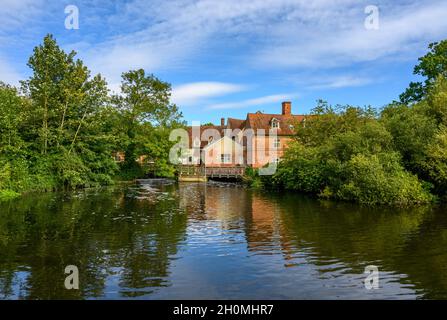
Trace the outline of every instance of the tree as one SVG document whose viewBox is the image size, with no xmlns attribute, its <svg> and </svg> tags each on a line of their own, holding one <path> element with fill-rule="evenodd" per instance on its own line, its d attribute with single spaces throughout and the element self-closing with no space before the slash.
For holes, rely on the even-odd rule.
<svg viewBox="0 0 447 320">
<path fill-rule="evenodd" d="M 393 137 L 383 123 L 379 122 L 376 112 L 369 107 L 363 108 L 348 106 L 343 107 L 339 106 L 333 107 L 324 102 L 320 101 L 314 111 L 315 116 L 308 119 L 305 126 L 298 127 L 296 141 L 289 145 L 276 173 L 271 177 L 263 177 L 264 185 L 277 188 L 285 188 L 318 195 L 324 197 L 370 204 L 406 205 L 429 202 L 432 198 L 416 176 L 406 171 L 402 164 L 400 154 L 393 149 Z"/>
<path fill-rule="evenodd" d="M 153 140 L 150 135 L 155 135 L 157 128 L 173 128 L 180 125 L 181 114 L 176 105 L 170 103 L 171 87 L 169 84 L 160 80 L 151 74 L 147 75 L 143 69 L 128 71 L 122 75 L 121 95 L 116 95 L 113 100 L 119 111 L 121 116 L 121 127 L 123 132 L 121 146 L 125 153 L 126 160 L 125 167 L 129 169 L 136 166 L 135 160 L 139 156 L 144 155 L 158 159 L 160 154 L 158 151 L 151 154 L 151 150 L 158 150 L 153 144 L 164 144 L 162 139 Z"/>
<path fill-rule="evenodd" d="M 418 176 L 422 180 L 431 185 L 434 193 L 441 196 L 445 196 L 447 192 L 447 174 L 445 166 L 446 162 L 447 145 L 445 143 L 445 129 L 447 126 L 447 80 L 440 74 L 427 91 L 426 95 L 422 100 L 410 106 L 401 104 L 392 104 L 388 106 L 383 110 L 381 120 L 393 136 L 393 141 L 394 147 L 402 156 L 405 167 L 410 171 Z"/>
<path fill-rule="evenodd" d="M 414 103 L 422 100 L 426 95 L 428 91 L 439 76 L 447 77 L 447 39 L 440 42 L 431 43 L 428 47 L 430 51 L 424 56 L 419 58 L 419 63 L 414 68 L 413 73 L 427 78 L 424 82 L 411 82 L 405 92 L 400 95 L 400 102 L 404 104 Z"/>
<path fill-rule="evenodd" d="M 22 107 L 25 102 L 18 94 L 16 88 L 10 86 L 0 82 L 0 156 L 4 157 L 7 156 L 13 156 L 24 148 L 24 142 L 20 134 L 20 127 L 25 115 L 23 113 L 23 109 Z"/>
<path fill-rule="evenodd" d="M 112 175 L 117 168 L 110 164 L 111 160 L 112 146 L 105 139 L 114 140 L 112 133 L 102 124 L 107 122 L 107 114 L 101 111 L 110 104 L 106 81 L 99 75 L 91 77 L 90 72 L 80 59 L 75 59 L 76 52 L 65 53 L 58 45 L 56 41 L 51 35 L 47 35 L 41 45 L 37 46 L 29 60 L 28 65 L 33 71 L 32 76 L 27 80 L 22 82 L 22 90 L 32 103 L 26 122 L 26 129 L 25 133 L 27 141 L 38 141 L 30 145 L 31 158 L 38 172 L 45 171 L 48 176 L 54 175 L 56 180 L 67 187 L 74 187 L 97 182 L 97 175 L 101 176 L 100 181 L 111 181 L 103 176 Z M 99 169 L 98 159 L 108 164 L 104 166 L 107 170 Z"/>
</svg>

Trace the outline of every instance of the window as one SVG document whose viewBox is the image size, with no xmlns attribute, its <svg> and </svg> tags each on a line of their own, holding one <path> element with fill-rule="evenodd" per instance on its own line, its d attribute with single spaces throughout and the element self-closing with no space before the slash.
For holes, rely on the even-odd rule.
<svg viewBox="0 0 447 320">
<path fill-rule="evenodd" d="M 221 163 L 231 163 L 231 154 L 221 154 Z"/>
<path fill-rule="evenodd" d="M 236 139 L 236 137 L 234 136 L 232 136 L 232 140 L 235 141 Z"/>
<path fill-rule="evenodd" d="M 212 136 L 208 138 L 210 139 L 208 140 L 209 142 L 209 144 L 211 144 L 213 140 L 213 137 Z"/>
<path fill-rule="evenodd" d="M 193 158 L 194 157 L 190 156 L 188 158 L 188 163 L 192 163 L 193 162 Z"/>
<path fill-rule="evenodd" d="M 275 149 L 279 149 L 280 147 L 280 140 L 279 138 L 275 138 L 273 146 Z"/>
<path fill-rule="evenodd" d="M 278 120 L 274 118 L 273 118 L 271 122 L 271 127 L 274 128 L 279 128 L 279 120 Z"/>
</svg>

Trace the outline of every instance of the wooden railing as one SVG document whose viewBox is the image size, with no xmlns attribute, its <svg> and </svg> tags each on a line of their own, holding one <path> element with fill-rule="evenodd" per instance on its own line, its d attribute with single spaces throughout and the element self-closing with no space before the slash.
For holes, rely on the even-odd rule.
<svg viewBox="0 0 447 320">
<path fill-rule="evenodd" d="M 231 178 L 238 178 L 242 177 L 245 173 L 245 167 L 214 167 L 194 166 L 182 165 L 178 167 L 178 171 L 180 176 L 205 176 L 210 177 Z"/>
<path fill-rule="evenodd" d="M 245 172 L 245 168 L 243 167 L 212 167 L 210 168 L 206 168 L 206 175 L 209 177 L 222 177 L 231 178 L 235 177 L 236 178 L 241 177 L 243 176 Z"/>
</svg>

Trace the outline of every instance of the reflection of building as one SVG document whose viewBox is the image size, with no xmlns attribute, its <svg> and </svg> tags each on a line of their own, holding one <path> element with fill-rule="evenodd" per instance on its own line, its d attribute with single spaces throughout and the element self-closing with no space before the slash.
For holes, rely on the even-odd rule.
<svg viewBox="0 0 447 320">
<path fill-rule="evenodd" d="M 211 184 L 197 183 L 181 183 L 179 186 L 180 207 L 188 213 L 190 219 L 208 221 L 219 222 L 219 228 L 227 230 L 237 229 L 238 230 L 243 230 L 247 246 L 248 251 L 255 253 L 271 253 L 276 250 L 283 255 L 285 260 L 289 260 L 292 252 L 290 237 L 287 233 L 287 229 L 282 224 L 282 214 L 280 203 L 264 197 L 258 194 L 236 187 L 219 187 Z M 196 227 L 200 230 L 200 225 Z M 208 223 L 204 226 L 209 227 Z"/>
<path fill-rule="evenodd" d="M 179 192 L 180 206 L 189 213 L 194 215 L 194 218 L 198 220 L 216 220 L 221 221 L 223 226 L 228 226 L 231 221 L 241 221 L 241 215 L 249 214 L 250 210 L 250 198 L 248 192 L 241 192 L 240 188 L 231 187 L 227 188 L 222 188 L 211 185 L 199 183 L 183 183 L 179 185 Z"/>
<path fill-rule="evenodd" d="M 265 114 L 259 111 L 255 113 L 248 113 L 245 120 L 240 119 L 228 118 L 227 123 L 223 117 L 220 125 L 193 126 L 188 129 L 188 150 L 183 150 L 180 162 L 185 165 L 196 165 L 203 164 L 208 167 L 221 167 L 250 166 L 258 168 L 270 163 L 278 162 L 283 155 L 284 151 L 295 132 L 297 126 L 304 125 L 306 116 L 302 115 L 292 115 L 291 110 L 291 102 L 282 102 L 282 114 Z"/>
</svg>

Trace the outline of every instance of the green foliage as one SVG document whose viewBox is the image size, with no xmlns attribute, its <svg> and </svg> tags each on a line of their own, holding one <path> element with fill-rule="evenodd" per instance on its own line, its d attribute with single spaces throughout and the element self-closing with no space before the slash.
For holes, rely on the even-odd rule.
<svg viewBox="0 0 447 320">
<path fill-rule="evenodd" d="M 429 52 L 424 56 L 419 58 L 419 64 L 414 67 L 414 74 L 417 74 L 426 78 L 425 82 L 411 82 L 405 92 L 400 95 L 400 102 L 404 104 L 409 104 L 421 101 L 430 89 L 435 81 L 440 76 L 447 77 L 447 40 L 444 40 L 438 43 L 437 42 L 429 44 Z"/>
<path fill-rule="evenodd" d="M 371 108 L 337 107 L 337 112 L 325 103 L 320 102 L 317 108 L 318 116 L 308 119 L 304 127 L 299 129 L 296 141 L 289 147 L 274 176 L 263 178 L 264 184 L 270 187 L 290 189 L 317 195 L 323 198 L 330 198 L 357 202 L 371 205 L 382 204 L 396 205 L 400 206 L 430 202 L 432 197 L 414 175 L 406 171 L 402 165 L 400 154 L 393 150 L 393 136 L 375 116 L 375 112 Z"/>
<path fill-rule="evenodd" d="M 289 147 L 285 158 L 278 167 L 277 173 L 272 177 L 263 176 L 263 184 L 269 187 L 282 188 L 297 190 L 308 193 L 319 193 L 324 186 L 323 180 L 325 167 L 324 165 L 319 159 L 318 149 L 314 147 L 306 147 L 300 143 L 295 143 Z"/>
<path fill-rule="evenodd" d="M 404 170 L 400 163 L 400 159 L 398 153 L 383 153 L 385 154 L 371 155 L 357 154 L 344 164 L 341 177 L 343 181 L 334 192 L 335 198 L 369 204 L 383 204 L 404 205 L 424 203 L 431 201 L 432 197 L 423 189 L 421 182 L 418 181 L 417 177 Z"/>
<path fill-rule="evenodd" d="M 178 110 L 177 106 L 170 103 L 171 87 L 168 83 L 161 81 L 152 74 L 146 75 L 144 70 L 140 69 L 123 73 L 122 77 L 121 94 L 113 97 L 114 103 L 117 107 L 119 115 L 119 126 L 122 130 L 120 136 L 120 147 L 125 153 L 126 161 L 122 168 L 128 173 L 124 174 L 129 177 L 140 173 L 168 177 L 174 177 L 174 167 L 168 163 L 169 151 L 172 145 L 168 140 L 170 129 L 181 126 L 181 114 Z M 140 169 L 136 168 L 135 160 L 141 155 L 145 155 L 148 166 Z"/>
<path fill-rule="evenodd" d="M 415 104 L 410 106 L 399 104 L 397 105 L 393 104 L 384 109 L 382 113 L 382 121 L 392 135 L 395 149 L 402 154 L 404 164 L 407 169 L 434 187 L 433 192 L 440 196 L 445 196 L 447 192 L 447 174 L 446 170 L 447 158 L 446 130 L 447 124 L 447 81 L 443 76 L 439 76 L 427 93 L 427 97 Z"/>
<path fill-rule="evenodd" d="M 2 201 L 11 200 L 20 196 L 20 194 L 14 191 L 6 189 L 7 190 L 0 190 L 0 201 Z"/>
<path fill-rule="evenodd" d="M 408 205 L 430 202 L 437 198 L 447 198 L 447 40 L 429 45 L 430 52 L 419 59 L 419 64 L 414 68 L 414 73 L 426 77 L 425 83 L 411 83 L 406 92 L 400 96 L 402 102 L 394 102 L 384 108 L 380 114 L 371 108 L 360 108 L 349 106 L 332 106 L 320 100 L 313 111 L 314 117 L 307 119 L 305 125 L 299 128 L 295 142 L 289 147 L 274 176 L 263 179 L 264 184 L 270 187 L 291 189 L 319 195 L 324 198 L 332 198 L 370 204 Z"/>
<path fill-rule="evenodd" d="M 62 188 L 70 189 L 91 186 L 111 184 L 116 176 L 127 176 L 140 177 L 148 173 L 148 168 L 140 167 L 135 161 L 138 156 L 145 155 L 156 165 L 152 170 L 153 174 L 172 177 L 175 169 L 167 162 L 170 145 L 168 141 L 169 129 L 182 125 L 177 107 L 169 102 L 171 91 L 170 85 L 141 70 L 131 71 L 123 74 L 122 95 L 109 97 L 106 81 L 99 75 L 92 76 L 82 61 L 76 58 L 76 52 L 65 53 L 51 35 L 46 35 L 42 44 L 36 47 L 28 62 L 32 72 L 30 78 L 22 82 L 21 91 L 0 82 L 0 190 L 4 196 L 27 191 L 47 191 Z M 115 151 L 126 151 L 126 164 L 120 168 L 112 157 Z"/>
<path fill-rule="evenodd" d="M 263 180 L 259 174 L 258 170 L 250 167 L 247 167 L 243 179 L 244 184 L 251 187 L 255 189 L 259 189 L 264 187 Z"/>
</svg>

